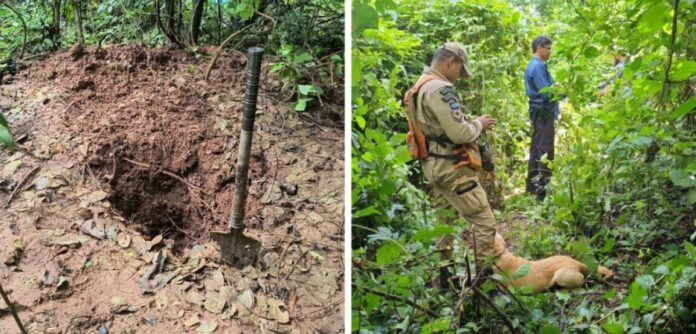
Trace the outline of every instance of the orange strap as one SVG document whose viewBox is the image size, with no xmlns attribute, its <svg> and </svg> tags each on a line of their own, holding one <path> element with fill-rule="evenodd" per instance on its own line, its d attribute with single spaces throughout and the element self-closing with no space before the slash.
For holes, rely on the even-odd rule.
<svg viewBox="0 0 696 334">
<path fill-rule="evenodd" d="M 406 109 L 407 120 L 410 134 L 415 137 L 411 140 L 415 140 L 414 147 L 409 148 L 411 155 L 415 158 L 427 158 L 427 146 L 425 140 L 425 136 L 416 117 L 417 108 L 418 107 L 411 103 L 412 97 L 414 94 L 418 94 L 421 87 L 426 83 L 438 77 L 433 75 L 422 75 L 418 80 L 415 85 L 406 92 L 404 98 L 404 105 Z"/>
<path fill-rule="evenodd" d="M 438 78 L 431 74 L 424 74 L 419 78 L 415 85 L 408 90 L 404 96 L 404 104 L 407 109 L 411 108 L 411 97 L 414 94 L 418 94 L 418 92 L 428 81 L 433 80 Z M 409 116 L 407 112 L 406 116 L 415 118 L 415 114 Z M 417 111 L 417 106 L 413 106 L 414 109 L 413 112 Z M 409 128 L 411 125 L 411 121 L 409 118 Z"/>
</svg>

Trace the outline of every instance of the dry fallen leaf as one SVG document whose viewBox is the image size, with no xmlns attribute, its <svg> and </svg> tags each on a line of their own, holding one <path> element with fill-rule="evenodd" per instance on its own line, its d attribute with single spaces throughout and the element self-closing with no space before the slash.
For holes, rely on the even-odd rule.
<svg viewBox="0 0 696 334">
<path fill-rule="evenodd" d="M 217 283 L 217 289 L 220 289 L 223 285 L 224 287 L 225 280 L 224 282 L 224 277 L 221 271 L 219 270 L 215 270 L 212 275 L 212 279 Z"/>
<path fill-rule="evenodd" d="M 103 224 L 95 221 L 91 219 L 85 221 L 81 226 L 81 231 L 86 234 L 99 239 L 106 239 L 106 234 L 105 229 Z"/>
<path fill-rule="evenodd" d="M 117 224 L 111 224 L 105 228 L 105 230 L 106 238 L 109 240 L 114 240 L 116 237 L 120 230 L 120 229 Z"/>
<path fill-rule="evenodd" d="M 125 299 L 125 298 L 119 296 L 115 296 L 111 298 L 110 305 L 110 309 L 112 313 L 120 313 L 124 311 L 128 306 L 128 304 Z"/>
<path fill-rule="evenodd" d="M 170 308 L 167 316 L 170 320 L 174 320 L 179 319 L 183 317 L 185 312 L 181 309 L 178 310 L 173 308 Z"/>
<path fill-rule="evenodd" d="M 209 278 L 205 279 L 200 283 L 204 286 L 204 287 L 206 291 L 211 291 L 211 292 L 219 290 L 219 288 L 220 286 L 213 280 Z"/>
<path fill-rule="evenodd" d="M 320 222 L 323 221 L 323 217 L 317 213 L 313 211 L 309 213 L 309 217 L 316 222 Z"/>
<path fill-rule="evenodd" d="M 195 291 L 190 291 L 186 296 L 186 300 L 190 303 L 200 306 L 204 303 L 205 297 L 204 295 Z"/>
<path fill-rule="evenodd" d="M 227 309 L 221 316 L 220 319 L 223 320 L 227 320 L 232 318 L 237 312 L 237 308 L 236 304 L 231 304 Z"/>
<path fill-rule="evenodd" d="M 60 236 L 62 237 L 57 237 L 50 241 L 50 244 L 54 245 L 69 246 L 79 245 L 83 242 L 85 241 L 82 237 L 72 236 Z"/>
<path fill-rule="evenodd" d="M 218 293 L 214 292 L 208 292 L 204 305 L 205 309 L 215 314 L 220 314 L 223 310 L 226 303 L 226 300 L 219 295 Z"/>
<path fill-rule="evenodd" d="M 243 292 L 237 297 L 237 301 L 239 302 L 246 307 L 250 309 L 253 308 L 254 304 L 254 295 L 252 291 L 248 289 Z"/>
<path fill-rule="evenodd" d="M 196 330 L 196 332 L 201 333 L 212 333 L 216 330 L 218 325 L 216 321 L 212 320 L 210 321 L 201 321 L 200 324 Z"/>
<path fill-rule="evenodd" d="M 290 320 L 289 314 L 285 305 L 282 301 L 272 298 L 267 300 L 267 303 L 269 307 L 271 316 L 273 318 L 279 323 L 284 324 L 288 323 Z"/>
<path fill-rule="evenodd" d="M 169 300 L 168 296 L 164 293 L 158 293 L 155 297 L 155 302 L 157 310 L 161 311 L 167 308 L 169 304 Z"/>
<path fill-rule="evenodd" d="M 188 329 L 199 324 L 201 321 L 197 314 L 195 314 L 192 316 L 184 322 L 184 325 L 186 329 Z"/>
<path fill-rule="evenodd" d="M 0 174 L 0 178 L 7 178 L 13 175 L 19 166 L 22 162 L 22 160 L 18 159 L 13 161 L 12 161 L 5 164 L 1 173 Z"/>
<path fill-rule="evenodd" d="M 235 302 L 236 293 L 235 292 L 234 288 L 230 286 L 223 286 L 220 290 L 220 296 L 231 305 L 231 304 Z"/>
<path fill-rule="evenodd" d="M 83 144 L 80 144 L 78 147 L 79 152 L 84 156 L 86 157 L 89 150 L 89 142 Z"/>
<path fill-rule="evenodd" d="M 131 239 L 129 234 L 123 232 L 121 234 L 120 232 L 116 238 L 117 244 L 124 249 L 129 247 L 131 242 Z"/>
<path fill-rule="evenodd" d="M 163 236 L 162 235 L 158 235 L 152 239 L 148 244 L 146 249 L 147 251 L 151 250 L 160 243 L 162 242 L 163 238 Z"/>
<path fill-rule="evenodd" d="M 55 189 L 64 186 L 69 185 L 68 181 L 64 176 L 60 175 L 55 175 L 53 179 L 51 181 L 49 185 L 49 188 Z"/>
<path fill-rule="evenodd" d="M 42 190 L 46 188 L 47 188 L 50 183 L 50 177 L 48 176 L 41 176 L 34 181 L 35 188 L 38 190 Z"/>
<path fill-rule="evenodd" d="M 94 214 L 91 209 L 85 208 L 79 208 L 81 209 L 77 210 L 77 214 L 81 219 L 86 220 L 87 220 L 93 217 L 94 215 Z"/>
<path fill-rule="evenodd" d="M 283 198 L 283 195 L 281 190 L 279 186 L 275 185 L 273 186 L 268 188 L 264 194 L 261 201 L 263 204 L 267 204 L 276 202 Z"/>
<path fill-rule="evenodd" d="M 86 204 L 80 206 L 85 207 L 89 204 L 101 201 L 107 198 L 109 194 L 105 192 L 100 190 L 98 190 L 88 194 L 82 198 L 81 204 Z"/>
<path fill-rule="evenodd" d="M 313 251 L 309 251 L 309 255 L 311 256 L 318 261 L 323 261 L 324 259 L 324 257 L 317 253 Z"/>
</svg>

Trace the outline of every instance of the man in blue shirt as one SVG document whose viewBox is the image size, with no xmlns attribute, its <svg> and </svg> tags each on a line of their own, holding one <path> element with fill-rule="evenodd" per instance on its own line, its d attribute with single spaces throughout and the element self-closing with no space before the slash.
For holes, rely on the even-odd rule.
<svg viewBox="0 0 696 334">
<path fill-rule="evenodd" d="M 551 175 L 550 169 L 540 161 L 545 153 L 550 161 L 554 159 L 554 123 L 558 118 L 559 113 L 558 102 L 553 100 L 553 94 L 547 91 L 541 92 L 542 88 L 552 87 L 554 83 L 553 79 L 548 71 L 546 63 L 550 56 L 552 43 L 550 38 L 542 35 L 535 38 L 532 43 L 533 56 L 527 66 L 525 73 L 525 82 L 526 92 L 529 99 L 529 114 L 533 127 L 532 141 L 529 153 L 528 172 L 526 180 L 526 192 L 536 194 L 536 199 L 542 202 L 546 194 L 545 187 Z"/>
</svg>

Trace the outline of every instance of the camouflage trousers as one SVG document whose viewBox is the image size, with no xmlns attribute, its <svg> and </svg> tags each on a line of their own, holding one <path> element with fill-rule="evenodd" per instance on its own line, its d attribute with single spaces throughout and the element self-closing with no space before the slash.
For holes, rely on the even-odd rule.
<svg viewBox="0 0 696 334">
<path fill-rule="evenodd" d="M 476 257 L 479 263 L 489 256 L 494 256 L 494 239 L 496 231 L 494 214 L 491 209 L 484 190 L 477 180 L 470 180 L 456 185 L 450 188 L 434 187 L 431 194 L 431 198 L 437 210 L 440 214 L 440 219 L 445 222 L 450 223 L 454 220 L 452 216 L 447 217 L 447 212 L 451 212 L 451 208 L 457 211 L 458 216 L 465 218 L 472 226 L 476 248 Z M 437 247 L 441 252 L 443 258 L 449 259 L 452 258 L 454 235 L 448 235 L 442 237 L 438 240 Z"/>
</svg>

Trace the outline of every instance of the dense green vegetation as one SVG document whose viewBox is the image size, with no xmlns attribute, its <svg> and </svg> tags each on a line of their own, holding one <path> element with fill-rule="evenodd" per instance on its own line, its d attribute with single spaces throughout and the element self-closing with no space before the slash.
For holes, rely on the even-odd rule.
<svg viewBox="0 0 696 334">
<path fill-rule="evenodd" d="M 353 330 L 368 333 L 394 332 L 429 333 L 519 332 L 525 333 L 690 333 L 696 331 L 696 247 L 696 112 L 696 12 L 693 1 L 675 0 L 566 1 L 554 0 L 393 1 L 380 0 L 353 2 L 352 89 L 353 102 L 352 139 L 353 276 L 352 317 Z M 497 165 L 495 175 L 482 175 L 490 197 L 501 204 L 495 214 L 518 255 L 536 259 L 558 253 L 571 254 L 594 268 L 598 262 L 615 269 L 619 278 L 605 282 L 593 277 L 585 288 L 532 295 L 521 289 L 496 295 L 497 312 L 469 289 L 440 291 L 432 282 L 445 262 L 434 249 L 434 240 L 442 234 L 467 232 L 466 221 L 459 226 L 440 225 L 428 203 L 427 184 L 423 184 L 418 165 L 410 159 L 405 146 L 406 119 L 400 103 L 405 90 L 414 83 L 435 47 L 446 41 L 461 41 L 469 48 L 473 77 L 457 85 L 464 104 L 476 115 L 490 114 L 499 120 L 497 127 L 483 136 L 492 144 Z M 555 40 L 548 68 L 567 97 L 561 104 L 561 117 L 556 130 L 556 160 L 551 163 L 554 173 L 546 200 L 540 205 L 523 192 L 530 132 L 523 79 L 532 38 L 543 33 Z M 624 74 L 600 97 L 597 86 L 614 74 L 613 55 L 628 55 Z M 461 242 L 454 253 L 457 271 L 465 276 L 468 248 Z M 496 276 L 482 285 L 484 291 L 495 289 Z"/>
<path fill-rule="evenodd" d="M 41 54 L 69 47 L 79 42 L 85 45 L 136 43 L 152 47 L 170 43 L 196 53 L 203 44 L 219 45 L 243 51 L 249 46 L 264 46 L 272 57 L 272 71 L 279 73 L 283 84 L 282 93 L 286 100 L 294 100 L 297 111 L 303 111 L 313 105 L 319 105 L 322 97 L 330 90 L 332 97 L 339 96 L 336 86 L 343 74 L 343 37 L 344 1 L 330 0 L 280 0 L 270 1 L 248 0 L 157 0 L 153 1 L 129 0 L 86 1 L 82 0 L 1 0 L 0 5 L 0 81 L 5 73 L 14 74 L 19 66 Z M 7 143 L 10 136 L 0 114 L 0 141 Z"/>
</svg>

